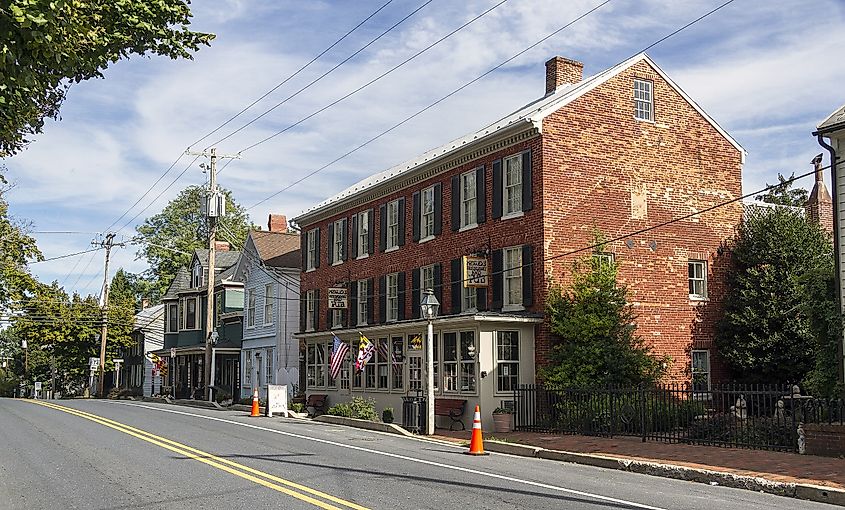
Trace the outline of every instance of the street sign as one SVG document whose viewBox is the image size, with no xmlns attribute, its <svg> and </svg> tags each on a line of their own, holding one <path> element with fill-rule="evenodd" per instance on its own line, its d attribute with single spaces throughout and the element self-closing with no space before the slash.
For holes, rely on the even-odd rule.
<svg viewBox="0 0 845 510">
<path fill-rule="evenodd" d="M 34 383 L 34 387 L 35 391 L 41 391 L 42 387 L 42 382 L 38 381 L 35 381 Z"/>
<path fill-rule="evenodd" d="M 348 292 L 347 288 L 328 288 L 328 309 L 344 309 L 348 308 Z"/>
<path fill-rule="evenodd" d="M 488 287 L 488 261 L 487 257 L 463 256 L 463 287 L 467 288 L 472 287 Z"/>
<path fill-rule="evenodd" d="M 288 417 L 288 411 L 287 400 L 288 394 L 286 385 L 268 385 L 268 395 L 267 416 L 272 417 L 273 413 L 277 413 L 282 414 L 286 417 Z"/>
<path fill-rule="evenodd" d="M 124 359 L 122 358 L 113 358 L 113 360 L 112 360 L 115 364 L 119 364 L 124 362 Z"/>
<path fill-rule="evenodd" d="M 89 366 L 91 370 L 96 370 L 99 368 L 100 362 L 99 358 L 95 357 L 90 357 L 89 360 Z"/>
</svg>

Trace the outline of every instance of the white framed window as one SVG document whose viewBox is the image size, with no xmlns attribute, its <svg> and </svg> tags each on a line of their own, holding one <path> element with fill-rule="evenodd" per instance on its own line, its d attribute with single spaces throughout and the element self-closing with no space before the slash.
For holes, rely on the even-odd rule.
<svg viewBox="0 0 845 510">
<path fill-rule="evenodd" d="M 398 296 L 398 273 L 394 273 L 386 275 L 386 321 L 394 321 L 398 320 L 399 301 Z"/>
<path fill-rule="evenodd" d="M 358 237 L 357 238 L 357 256 L 361 257 L 369 254 L 369 219 L 370 211 L 366 210 L 358 213 L 357 218 Z"/>
<path fill-rule="evenodd" d="M 326 387 L 326 362 L 325 351 L 326 343 L 311 343 L 307 345 L 306 352 L 306 383 L 307 387 Z"/>
<path fill-rule="evenodd" d="M 306 296 L 306 330 L 311 331 L 316 330 L 316 307 L 317 301 L 316 294 L 315 290 L 308 290 Z"/>
<path fill-rule="evenodd" d="M 399 243 L 399 200 L 395 200 L 387 204 L 386 210 L 387 214 L 386 225 L 387 225 L 386 240 L 386 249 L 398 247 Z"/>
<path fill-rule="evenodd" d="M 517 213 L 523 211 L 522 182 L 523 169 L 522 166 L 523 159 L 522 154 L 517 154 L 504 159 L 505 169 L 503 187 L 503 204 L 505 216 Z"/>
<path fill-rule="evenodd" d="M 350 377 L 351 354 L 354 350 L 350 347 L 346 353 L 342 362 L 339 376 L 341 389 L 350 389 L 351 382 Z"/>
<path fill-rule="evenodd" d="M 201 287 L 203 284 L 203 267 L 198 261 L 194 266 L 192 272 L 192 287 L 197 288 Z"/>
<path fill-rule="evenodd" d="M 333 252 L 332 250 L 333 260 L 329 263 L 335 264 L 339 264 L 343 262 L 342 257 L 342 253 L 344 246 L 344 239 L 345 235 L 344 222 L 343 220 L 338 220 L 334 222 L 332 244 L 333 242 Z"/>
<path fill-rule="evenodd" d="M 359 280 L 357 284 L 357 302 L 358 306 L 357 311 L 357 325 L 366 325 L 368 320 L 368 280 Z"/>
<path fill-rule="evenodd" d="M 264 309 L 264 315 L 263 320 L 264 324 L 269 324 L 273 323 L 273 312 L 275 297 L 274 288 L 274 284 L 265 284 Z"/>
<path fill-rule="evenodd" d="M 689 297 L 692 299 L 707 299 L 707 265 L 706 261 L 698 260 L 689 260 L 688 265 Z"/>
<path fill-rule="evenodd" d="M 247 295 L 247 327 L 255 327 L 256 300 L 255 289 L 249 289 Z"/>
<path fill-rule="evenodd" d="M 420 275 L 421 293 L 428 289 L 434 290 L 435 284 L 435 265 L 429 265 L 427 266 L 423 266 L 420 270 Z"/>
<path fill-rule="evenodd" d="M 421 194 L 421 203 L 420 234 L 421 240 L 433 237 L 435 233 L 435 189 L 433 185 L 431 187 L 424 189 Z"/>
<path fill-rule="evenodd" d="M 477 224 L 476 185 L 476 171 L 472 170 L 461 175 L 460 179 L 461 183 L 461 228 L 465 227 L 472 226 Z"/>
<path fill-rule="evenodd" d="M 476 358 L 475 331 L 448 332 L 443 334 L 443 389 L 445 393 L 454 392 L 475 394 L 477 389 L 476 376 Z"/>
<path fill-rule="evenodd" d="M 635 117 L 637 120 L 654 121 L 653 108 L 653 82 L 649 80 L 634 79 L 633 90 Z"/>
<path fill-rule="evenodd" d="M 179 327 L 178 312 L 178 303 L 169 303 L 167 306 L 167 320 L 168 328 L 167 332 L 173 333 L 178 332 Z"/>
<path fill-rule="evenodd" d="M 273 370 L 274 366 L 273 360 L 274 356 L 273 354 L 274 352 L 272 348 L 268 348 L 266 351 L 265 362 L 265 384 L 274 384 Z"/>
<path fill-rule="evenodd" d="M 243 350 L 244 363 L 243 380 L 245 386 L 251 385 L 252 379 L 253 361 L 253 357 L 252 350 Z"/>
<path fill-rule="evenodd" d="M 601 253 L 593 253 L 592 258 L 597 261 L 599 267 L 608 267 L 612 266 L 615 262 L 615 255 L 612 253 L 599 252 Z"/>
<path fill-rule="evenodd" d="M 711 379 L 710 374 L 710 361 L 709 350 L 691 350 L 691 368 L 693 388 L 693 392 L 705 392 L 710 390 Z"/>
<path fill-rule="evenodd" d="M 306 264 L 306 270 L 313 270 L 316 266 L 316 262 L 318 255 L 318 249 L 316 241 L 317 241 L 316 237 L 317 229 L 313 229 L 308 231 L 306 235 L 307 236 L 306 243 L 307 241 Z"/>
<path fill-rule="evenodd" d="M 510 392 L 515 390 L 519 381 L 519 335 L 518 331 L 498 331 L 497 334 L 496 344 L 497 392 Z"/>
<path fill-rule="evenodd" d="M 343 326 L 342 321 L 342 310 L 338 309 L 332 309 L 331 314 L 332 319 L 331 322 L 331 328 L 339 328 Z"/>
<path fill-rule="evenodd" d="M 404 363 L 393 363 L 392 358 L 390 361 L 392 377 L 391 380 L 391 390 L 404 390 Z M 391 352 L 391 356 L 396 358 L 398 360 L 404 360 L 404 342 L 402 336 L 392 336 L 390 344 Z"/>
<path fill-rule="evenodd" d="M 378 341 L 376 352 L 374 356 L 376 363 L 377 385 L 377 389 L 389 389 L 390 358 L 389 347 L 390 349 L 389 343 L 387 338 L 379 338 Z"/>
<path fill-rule="evenodd" d="M 197 312 L 197 298 L 193 297 L 189 297 L 184 299 L 184 325 L 183 329 L 188 330 L 193 330 L 198 329 Z"/>
<path fill-rule="evenodd" d="M 477 303 L 477 292 L 476 288 L 472 287 L 465 287 L 461 286 L 462 302 L 462 311 L 466 312 L 471 311 L 477 311 L 478 308 Z"/>
<path fill-rule="evenodd" d="M 522 305 L 522 247 L 514 247 L 505 249 L 503 255 L 504 269 L 504 306 L 517 306 Z"/>
</svg>

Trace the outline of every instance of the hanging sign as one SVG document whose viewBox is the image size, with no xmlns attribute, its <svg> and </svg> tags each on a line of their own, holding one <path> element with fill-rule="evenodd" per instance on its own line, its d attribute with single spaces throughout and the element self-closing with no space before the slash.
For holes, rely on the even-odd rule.
<svg viewBox="0 0 845 510">
<path fill-rule="evenodd" d="M 471 287 L 475 288 L 488 286 L 488 259 L 485 257 L 469 256 L 463 256 L 463 286 L 467 288 Z"/>
<path fill-rule="evenodd" d="M 348 309 L 348 289 L 341 287 L 339 288 L 328 288 L 328 309 Z"/>
</svg>

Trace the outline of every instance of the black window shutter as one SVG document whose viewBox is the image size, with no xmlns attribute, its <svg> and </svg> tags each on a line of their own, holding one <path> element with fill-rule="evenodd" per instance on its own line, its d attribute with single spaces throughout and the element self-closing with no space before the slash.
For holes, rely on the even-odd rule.
<svg viewBox="0 0 845 510">
<path fill-rule="evenodd" d="M 375 317 L 374 312 L 375 309 L 374 304 L 374 296 L 375 292 L 374 285 L 374 278 L 369 278 L 367 281 L 367 307 L 368 313 L 367 320 L 368 324 L 375 324 L 374 317 Z"/>
<path fill-rule="evenodd" d="M 492 208 L 492 216 L 497 219 L 502 217 L 503 213 L 503 187 L 502 164 L 502 160 L 500 159 L 493 162 L 492 166 L 493 168 L 493 185 Z"/>
<path fill-rule="evenodd" d="M 522 211 L 530 211 L 533 207 L 532 176 L 532 163 L 531 152 L 530 150 L 522 154 Z"/>
<path fill-rule="evenodd" d="M 480 287 L 476 289 L 477 309 L 480 311 L 485 311 L 488 309 L 487 304 L 487 287 Z"/>
<path fill-rule="evenodd" d="M 358 236 L 358 214 L 353 214 L 351 221 L 351 237 L 350 242 L 351 252 L 351 256 L 353 259 L 358 257 L 358 242 L 357 244 Z"/>
<path fill-rule="evenodd" d="M 370 209 L 368 212 L 368 253 L 374 253 L 374 209 Z"/>
<path fill-rule="evenodd" d="M 443 303 L 442 286 L 443 286 L 442 279 L 442 264 L 437 262 L 434 266 L 434 292 L 436 299 L 437 297 L 438 302 Z"/>
<path fill-rule="evenodd" d="M 522 294 L 523 306 L 529 306 L 533 304 L 533 249 L 532 245 L 524 245 L 522 248 Z"/>
<path fill-rule="evenodd" d="M 503 308 L 503 285 L 504 281 L 503 268 L 503 250 L 495 250 L 492 255 L 492 298 L 491 309 L 499 311 Z"/>
<path fill-rule="evenodd" d="M 348 316 L 349 320 L 348 326 L 353 327 L 357 325 L 358 311 L 358 281 L 352 281 L 349 285 L 349 312 Z"/>
<path fill-rule="evenodd" d="M 460 176 L 455 175 L 451 179 L 451 203 L 452 207 L 451 222 L 451 230 L 455 231 L 459 230 L 461 226 L 460 215 Z"/>
<path fill-rule="evenodd" d="M 349 319 L 349 310 L 348 308 L 346 309 L 341 309 L 341 326 L 344 327 L 348 327 L 350 326 Z"/>
<path fill-rule="evenodd" d="M 314 309 L 315 325 L 315 330 L 320 330 L 319 324 L 320 320 L 319 318 L 320 314 L 320 289 L 314 289 L 315 299 Z"/>
<path fill-rule="evenodd" d="M 307 270 L 306 264 L 307 258 L 307 236 L 308 238 L 307 232 L 300 233 L 301 255 L 301 268 L 303 272 Z"/>
<path fill-rule="evenodd" d="M 436 236 L 441 234 L 442 230 L 442 186 L 439 182 L 434 187 L 434 235 Z"/>
<path fill-rule="evenodd" d="M 419 241 L 421 237 L 420 227 L 421 215 L 421 195 L 419 191 L 412 194 L 412 231 L 413 241 Z"/>
<path fill-rule="evenodd" d="M 341 260 L 345 262 L 348 258 L 348 244 L 349 239 L 348 232 L 348 221 L 345 217 L 342 222 L 342 243 Z"/>
<path fill-rule="evenodd" d="M 386 211 L 387 207 L 384 204 L 379 207 L 380 231 L 380 242 L 379 251 L 384 252 L 386 248 L 387 234 L 387 220 Z"/>
<path fill-rule="evenodd" d="M 476 206 L 477 210 L 476 215 L 478 224 L 484 223 L 486 220 L 486 188 L 485 167 L 482 165 L 476 169 Z"/>
<path fill-rule="evenodd" d="M 453 259 L 451 262 L 450 274 L 451 282 L 451 309 L 453 314 L 457 314 L 461 312 L 462 303 L 461 294 L 462 277 L 461 266 L 461 259 Z"/>
<path fill-rule="evenodd" d="M 398 289 L 397 293 L 398 303 L 398 307 L 397 320 L 404 320 L 406 315 L 406 276 L 405 272 L 399 272 L 397 275 L 397 285 Z"/>
<path fill-rule="evenodd" d="M 335 246 L 334 237 L 335 224 L 333 222 L 328 224 L 328 232 L 327 255 L 327 263 L 331 265 L 334 261 L 334 250 Z"/>
<path fill-rule="evenodd" d="M 321 254 L 320 245 L 320 229 L 319 227 L 314 230 L 315 240 L 315 256 L 314 267 L 319 269 L 320 265 L 320 252 Z"/>
<path fill-rule="evenodd" d="M 412 318 L 416 319 L 421 317 L 420 309 L 421 289 L 421 272 L 420 268 L 412 269 L 412 301 L 411 305 L 412 313 Z"/>
<path fill-rule="evenodd" d="M 379 323 L 385 323 L 386 321 L 386 276 L 380 276 L 379 279 L 379 287 L 378 291 L 379 301 Z"/>
<path fill-rule="evenodd" d="M 306 331 L 307 307 L 307 292 L 303 292 L 300 296 L 300 333 L 304 333 Z"/>
<path fill-rule="evenodd" d="M 400 198 L 398 202 L 398 238 L 399 236 L 398 243 L 399 246 L 404 246 L 406 237 L 406 217 L 405 198 Z"/>
</svg>

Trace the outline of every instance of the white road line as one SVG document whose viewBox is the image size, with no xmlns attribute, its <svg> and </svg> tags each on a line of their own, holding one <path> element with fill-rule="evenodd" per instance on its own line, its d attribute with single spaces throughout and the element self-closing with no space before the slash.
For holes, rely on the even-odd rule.
<svg viewBox="0 0 845 510">
<path fill-rule="evenodd" d="M 269 428 L 251 424 L 220 418 L 187 412 L 156 407 L 141 404 L 122 402 L 109 402 L 116 404 L 142 408 L 221 422 L 291 437 L 369 453 L 452 470 L 543 488 L 556 491 L 629 506 L 649 510 L 666 510 L 661 508 L 587 492 L 567 488 L 488 472 L 421 459 L 406 456 L 337 442 Z"/>
</svg>

